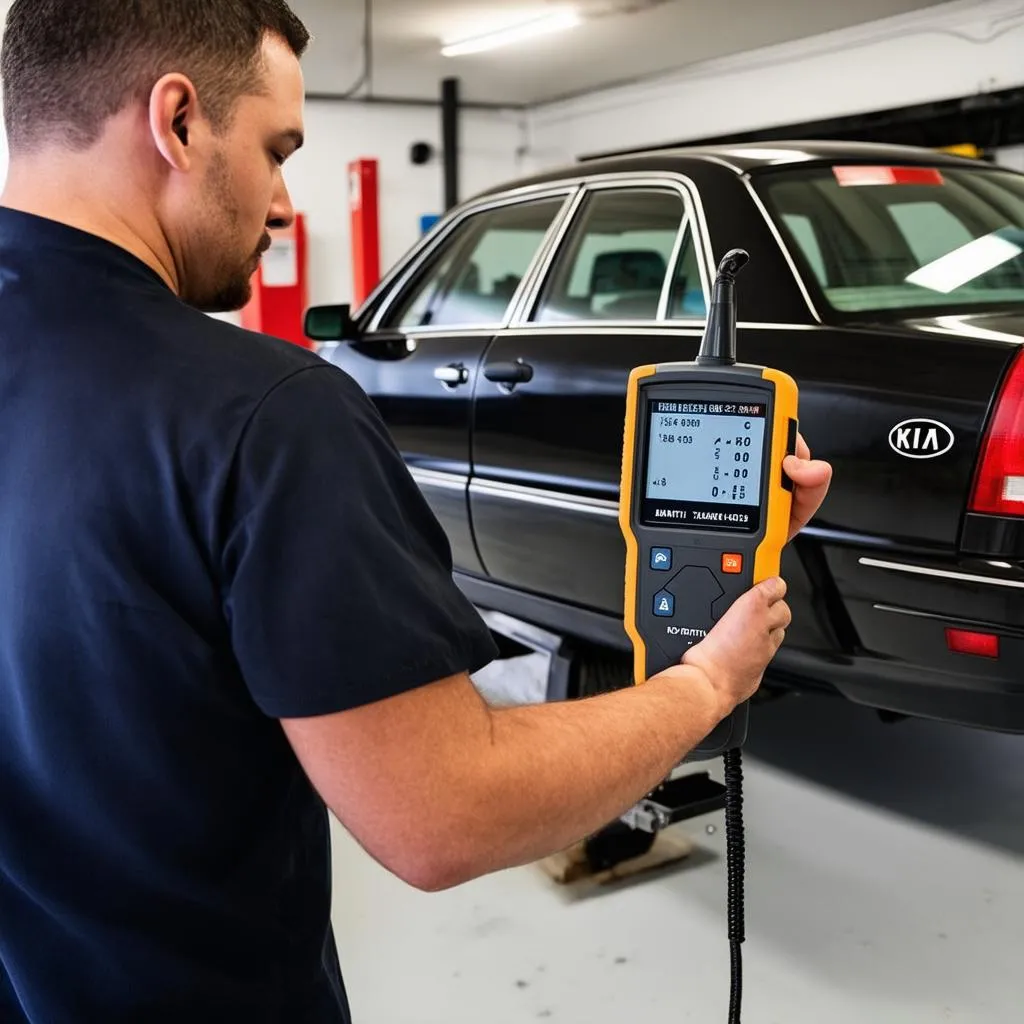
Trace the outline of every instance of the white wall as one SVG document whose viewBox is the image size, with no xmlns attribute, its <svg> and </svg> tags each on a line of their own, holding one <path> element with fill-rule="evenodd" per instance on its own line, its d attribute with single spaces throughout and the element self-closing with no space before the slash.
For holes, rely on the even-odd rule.
<svg viewBox="0 0 1024 1024">
<path fill-rule="evenodd" d="M 531 114 L 529 166 L 539 168 L 570 162 L 584 154 L 698 138 L 969 95 L 1024 84 L 1024 6 L 1017 0 L 948 3 L 854 28 L 710 62 L 665 77 L 539 108 Z"/>
<path fill-rule="evenodd" d="M 1024 146 L 1010 146 L 996 150 L 995 155 L 995 162 L 1003 166 L 1020 172 L 1024 172 Z"/>
<path fill-rule="evenodd" d="M 351 296 L 352 279 L 347 168 L 349 162 L 362 156 L 379 160 L 382 273 L 395 263 L 418 238 L 421 214 L 443 214 L 443 173 L 440 155 L 441 116 L 437 109 L 339 104 L 311 100 L 306 109 L 306 145 L 286 166 L 286 177 L 296 209 L 308 215 L 310 242 L 310 303 L 347 301 Z M 463 114 L 461 132 L 461 199 L 522 173 L 517 151 L 524 141 L 523 116 L 510 112 L 468 111 Z M 409 147 L 418 140 L 432 143 L 438 153 L 433 162 L 415 167 L 409 159 Z"/>
</svg>

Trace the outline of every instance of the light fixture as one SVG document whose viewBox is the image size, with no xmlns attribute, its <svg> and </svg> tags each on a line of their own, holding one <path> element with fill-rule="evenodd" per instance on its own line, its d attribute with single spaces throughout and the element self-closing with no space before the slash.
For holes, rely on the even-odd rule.
<svg viewBox="0 0 1024 1024">
<path fill-rule="evenodd" d="M 582 17 L 573 9 L 567 8 L 545 16 L 472 37 L 445 44 L 442 49 L 442 55 L 446 57 L 455 57 L 482 52 L 576 27 L 582 23 Z"/>
</svg>

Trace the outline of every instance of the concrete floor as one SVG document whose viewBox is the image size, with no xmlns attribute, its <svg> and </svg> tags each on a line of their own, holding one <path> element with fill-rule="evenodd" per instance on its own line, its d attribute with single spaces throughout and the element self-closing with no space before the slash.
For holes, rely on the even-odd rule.
<svg viewBox="0 0 1024 1024">
<path fill-rule="evenodd" d="M 871 712 L 827 697 L 785 699 L 756 710 L 746 756 L 748 863 L 744 1020 L 748 1024 L 1011 1024 L 1024 1021 L 1024 740 L 921 722 L 883 725 Z M 514 1024 L 534 1020 L 604 1024 L 726 1021 L 728 988 L 723 822 L 720 813 L 675 827 L 697 840 L 699 852 L 682 865 L 584 897 L 565 891 L 534 867 L 505 872 L 439 895 L 418 894 L 387 874 L 336 827 L 334 920 L 356 1024 Z M 528 687 L 535 667 L 526 661 L 515 669 Z"/>
</svg>

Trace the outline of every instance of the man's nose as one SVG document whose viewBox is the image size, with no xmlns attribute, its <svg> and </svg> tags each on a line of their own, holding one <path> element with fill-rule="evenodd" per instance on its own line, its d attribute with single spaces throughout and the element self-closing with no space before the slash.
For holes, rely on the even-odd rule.
<svg viewBox="0 0 1024 1024">
<path fill-rule="evenodd" d="M 268 215 L 267 227 L 273 229 L 286 228 L 291 226 L 295 220 L 295 211 L 288 191 L 282 180 L 273 198 Z"/>
</svg>

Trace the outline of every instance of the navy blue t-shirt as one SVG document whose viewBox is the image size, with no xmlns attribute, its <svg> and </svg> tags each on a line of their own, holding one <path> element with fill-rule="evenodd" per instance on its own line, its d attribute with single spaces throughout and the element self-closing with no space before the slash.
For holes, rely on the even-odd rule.
<svg viewBox="0 0 1024 1024">
<path fill-rule="evenodd" d="M 223 323 L 186 307 L 144 263 L 110 242 L 42 218 L 0 209 L 0 1021 L 37 1024 L 338 1023 L 350 1019 L 330 926 L 330 856 L 327 812 L 300 768 L 277 719 L 337 713 L 488 663 L 497 653 L 486 627 L 452 582 L 450 548 L 369 400 L 351 379 L 310 352 Z"/>
</svg>

